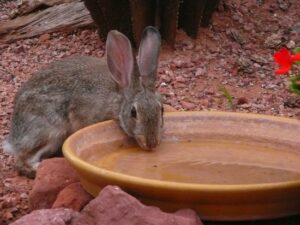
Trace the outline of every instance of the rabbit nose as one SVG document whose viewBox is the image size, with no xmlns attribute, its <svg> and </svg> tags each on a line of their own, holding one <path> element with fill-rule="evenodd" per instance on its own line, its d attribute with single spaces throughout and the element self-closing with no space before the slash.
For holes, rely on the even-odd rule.
<svg viewBox="0 0 300 225">
<path fill-rule="evenodd" d="M 155 147 L 154 144 L 150 143 L 147 143 L 146 147 L 147 145 L 147 149 L 151 150 L 152 149 Z"/>
<path fill-rule="evenodd" d="M 156 146 L 160 143 L 159 142 L 157 138 L 149 140 L 148 139 L 146 145 L 148 149 L 152 149 L 156 147 L 158 147 Z"/>
<path fill-rule="evenodd" d="M 139 135 L 135 136 L 135 138 L 138 144 L 142 149 L 149 150 L 149 148 L 147 144 L 146 139 L 143 135 Z"/>
<path fill-rule="evenodd" d="M 159 143 L 160 142 L 158 138 L 148 138 L 143 135 L 140 135 L 135 137 L 140 147 L 146 150 L 150 150 L 156 148 Z"/>
</svg>

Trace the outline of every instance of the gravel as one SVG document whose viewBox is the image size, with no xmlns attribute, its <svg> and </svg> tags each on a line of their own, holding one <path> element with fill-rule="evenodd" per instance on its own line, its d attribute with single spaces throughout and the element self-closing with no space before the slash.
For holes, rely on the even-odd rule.
<svg viewBox="0 0 300 225">
<path fill-rule="evenodd" d="M 272 60 L 272 55 L 279 47 L 287 47 L 291 49 L 300 44 L 300 30 L 295 28 L 299 22 L 300 7 L 299 0 L 279 1 L 257 1 L 233 0 L 231 1 L 222 1 L 219 8 L 214 15 L 212 25 L 207 28 L 201 28 L 197 39 L 193 40 L 186 36 L 183 31 L 178 30 L 175 51 L 170 51 L 168 47 L 163 45 L 158 73 L 157 87 L 164 96 L 165 102 L 178 110 L 214 110 L 248 112 L 288 117 L 300 119 L 300 99 L 288 91 L 288 76 L 274 76 L 274 70 L 276 66 Z M 38 37 L 22 40 L 9 44 L 0 44 L 0 143 L 8 133 L 13 105 L 13 98 L 20 87 L 32 74 L 55 60 L 74 55 L 91 55 L 100 57 L 104 55 L 104 44 L 99 39 L 95 29 L 80 29 L 67 33 L 63 32 L 44 34 Z M 0 179 L 4 182 L 0 182 L 0 224 L 7 224 L 28 212 L 28 193 L 32 185 L 32 180 L 18 176 L 14 169 L 14 161 L 12 157 L 5 154 L 0 146 Z M 16 7 L 16 1 L 0 1 L 0 20 L 7 20 L 11 11 Z M 229 103 L 222 92 L 226 89 L 233 99 L 233 108 Z"/>
</svg>

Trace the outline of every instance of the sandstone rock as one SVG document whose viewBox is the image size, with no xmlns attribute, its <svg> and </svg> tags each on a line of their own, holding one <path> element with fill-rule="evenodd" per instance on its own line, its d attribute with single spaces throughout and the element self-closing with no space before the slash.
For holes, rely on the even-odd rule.
<svg viewBox="0 0 300 225">
<path fill-rule="evenodd" d="M 6 220 L 11 220 L 13 218 L 13 214 L 12 213 L 8 211 L 9 212 L 5 212 L 3 215 L 3 219 Z"/>
<path fill-rule="evenodd" d="M 243 97 L 241 97 L 237 99 L 237 104 L 239 105 L 248 104 L 248 102 L 249 102 L 247 98 Z"/>
<path fill-rule="evenodd" d="M 96 199 L 92 200 L 80 213 L 71 209 L 61 208 L 36 210 L 14 222 L 12 225 L 80 225 L 84 224 L 89 225 L 119 225 L 117 224 L 126 225 L 141 224 L 154 225 L 203 225 L 197 214 L 193 210 L 187 209 L 178 210 L 176 213 L 166 213 L 160 210 L 159 208 L 151 206 L 146 206 L 133 197 L 126 193 L 116 186 L 106 186 L 100 193 Z"/>
<path fill-rule="evenodd" d="M 97 198 L 91 201 L 81 212 L 81 214 L 72 221 L 72 225 L 91 224 L 98 225 L 113 225 L 117 224 L 128 225 L 138 224 L 157 225 L 203 225 L 194 211 L 188 209 L 182 210 L 172 214 L 163 212 L 158 207 L 146 206 L 144 205 L 136 199 L 115 186 L 106 186 L 100 193 Z"/>
<path fill-rule="evenodd" d="M 179 216 L 181 216 L 187 218 L 189 218 L 192 223 L 190 224 L 196 224 L 203 225 L 203 224 L 200 219 L 198 215 L 193 210 L 189 209 L 181 209 L 177 211 L 173 214 Z M 197 223 L 194 223 L 195 222 Z"/>
<path fill-rule="evenodd" d="M 203 76 L 207 75 L 207 69 L 203 68 L 199 67 L 201 68 L 197 68 L 195 72 L 195 75 L 196 77 Z"/>
<path fill-rule="evenodd" d="M 61 191 L 59 193 L 53 205 L 52 204 L 52 208 L 70 208 L 74 210 L 79 211 L 90 201 L 91 201 L 93 197 L 88 193 L 84 190 L 79 181 L 71 184 L 66 187 Z"/>
<path fill-rule="evenodd" d="M 286 45 L 288 49 L 292 49 L 292 50 L 296 47 L 296 43 L 292 40 L 290 40 Z"/>
<path fill-rule="evenodd" d="M 194 45 L 193 41 L 186 39 L 185 39 L 182 43 L 185 49 L 190 50 L 191 50 L 195 47 L 195 43 Z"/>
<path fill-rule="evenodd" d="M 171 77 L 165 74 L 164 74 L 160 76 L 162 82 L 169 83 L 173 80 L 170 78 Z"/>
<path fill-rule="evenodd" d="M 187 82 L 185 81 L 187 80 L 182 77 L 182 76 L 178 76 L 175 78 L 176 82 L 183 83 Z"/>
<path fill-rule="evenodd" d="M 33 212 L 29 214 L 24 216 L 13 223 L 10 225 L 65 225 L 69 225 L 73 217 L 74 217 L 79 214 L 71 209 L 58 208 L 60 209 L 44 209 L 33 211 Z"/>
<path fill-rule="evenodd" d="M 292 4 L 288 2 L 290 1 L 278 0 L 277 0 L 277 4 L 278 4 L 280 9 L 284 11 L 287 11 L 291 5 Z"/>
<path fill-rule="evenodd" d="M 299 33 L 300 33 L 300 23 L 296 24 L 292 27 L 293 30 Z"/>
<path fill-rule="evenodd" d="M 282 44 L 284 37 L 284 32 L 282 31 L 278 31 L 280 32 L 274 33 L 268 37 L 266 39 L 264 43 L 265 46 L 269 48 L 277 48 Z"/>
<path fill-rule="evenodd" d="M 46 33 L 44 34 L 43 34 L 39 37 L 39 41 L 41 42 L 45 42 L 49 40 L 50 38 L 50 34 Z"/>
<path fill-rule="evenodd" d="M 187 62 L 182 58 L 177 58 L 173 60 L 172 60 L 170 64 L 170 68 L 172 69 L 173 67 L 173 69 L 178 68 L 185 68 L 187 64 Z"/>
<path fill-rule="evenodd" d="M 199 64 L 198 63 L 200 62 L 201 58 L 200 54 L 198 53 L 193 53 L 191 57 L 191 62 Z"/>
<path fill-rule="evenodd" d="M 79 181 L 79 177 L 75 171 L 64 158 L 53 158 L 47 159 L 42 161 L 38 168 L 36 176 L 33 187 L 29 195 L 29 205 L 32 210 L 36 209 L 51 208 L 51 207 L 56 199 L 59 192 L 64 188 L 70 184 Z"/>
<path fill-rule="evenodd" d="M 253 71 L 252 64 L 253 64 L 251 60 L 248 57 L 242 56 L 239 58 L 238 58 L 237 62 L 239 66 L 239 69 L 246 73 L 252 73 Z"/>
<path fill-rule="evenodd" d="M 196 105 L 194 103 L 185 101 L 182 100 L 181 103 L 183 108 L 188 109 L 186 110 L 191 110 L 195 109 Z"/>
<path fill-rule="evenodd" d="M 180 83 L 175 81 L 173 85 L 174 85 L 174 89 L 186 88 L 186 84 L 184 83 Z"/>
<path fill-rule="evenodd" d="M 171 106 L 166 104 L 164 104 L 164 111 L 167 112 L 176 112 L 177 110 Z"/>
<path fill-rule="evenodd" d="M 246 43 L 245 39 L 238 30 L 232 29 L 228 31 L 229 34 L 232 39 L 242 45 Z"/>
</svg>

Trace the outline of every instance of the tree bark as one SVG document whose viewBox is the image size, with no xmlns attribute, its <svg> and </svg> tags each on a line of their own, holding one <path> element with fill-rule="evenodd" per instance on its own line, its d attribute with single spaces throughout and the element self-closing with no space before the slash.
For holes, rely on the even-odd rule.
<svg viewBox="0 0 300 225">
<path fill-rule="evenodd" d="M 63 30 L 70 30 L 81 27 L 89 26 L 93 25 L 93 21 L 88 11 L 85 7 L 83 2 L 73 1 L 73 2 L 56 5 L 53 6 L 41 11 L 35 11 L 32 13 L 18 17 L 10 21 L 0 22 L 0 41 L 5 43 L 9 43 L 22 38 L 28 38 L 46 33 L 48 33 Z"/>
</svg>

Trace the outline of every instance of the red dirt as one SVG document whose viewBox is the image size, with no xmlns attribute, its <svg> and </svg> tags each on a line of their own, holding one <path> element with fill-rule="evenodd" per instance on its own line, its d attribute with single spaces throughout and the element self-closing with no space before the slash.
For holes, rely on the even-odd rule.
<svg viewBox="0 0 300 225">
<path fill-rule="evenodd" d="M 182 31 L 178 31 L 175 51 L 171 52 L 165 45 L 162 52 L 158 74 L 159 80 L 157 84 L 167 103 L 179 110 L 218 110 L 227 111 L 250 112 L 290 117 L 300 119 L 300 98 L 287 91 L 289 81 L 287 76 L 275 76 L 273 72 L 276 66 L 272 60 L 272 54 L 282 46 L 292 49 L 300 43 L 300 7 L 299 0 L 258 0 L 254 1 L 240 0 L 225 1 L 223 0 L 213 18 L 213 24 L 208 28 L 201 28 L 196 40 L 189 39 Z M 83 29 L 67 33 L 54 33 L 19 41 L 9 44 L 0 44 L 0 106 L 0 142 L 2 142 L 9 131 L 14 96 L 20 85 L 28 79 L 32 74 L 52 61 L 71 55 L 83 55 L 104 56 L 104 45 L 98 38 L 96 31 L 92 29 Z M 18 176 L 14 169 L 14 161 L 12 157 L 3 153 L 0 146 L 0 180 L 0 224 L 7 224 L 28 212 L 28 193 L 32 185 L 32 180 Z M 8 14 L 17 4 L 13 1 L 8 1 L 0 4 L 0 20 L 6 20 Z M 300 224 L 300 218 L 296 217 L 271 222 L 255 223 L 248 224 Z M 224 96 L 224 87 L 233 98 L 231 106 Z"/>
</svg>

